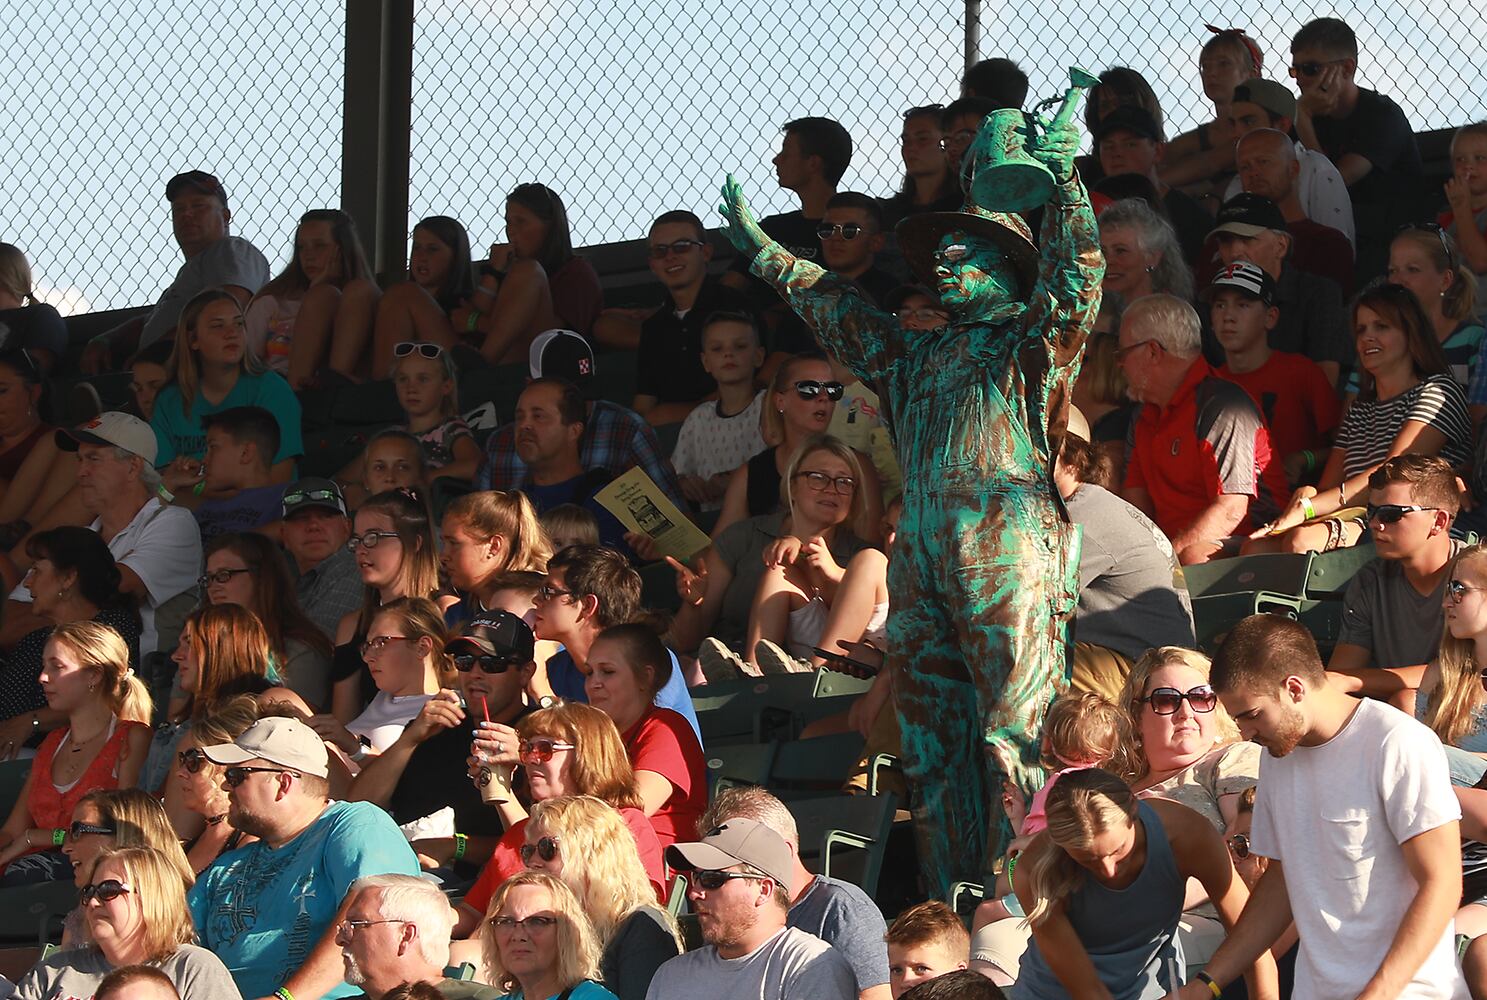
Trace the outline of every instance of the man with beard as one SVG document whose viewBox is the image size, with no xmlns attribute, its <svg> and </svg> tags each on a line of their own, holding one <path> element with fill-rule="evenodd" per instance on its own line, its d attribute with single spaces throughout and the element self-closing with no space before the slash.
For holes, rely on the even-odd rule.
<svg viewBox="0 0 1487 1000">
<path fill-rule="evenodd" d="M 425 983 L 433 985 L 446 1000 L 499 1000 L 502 991 L 480 983 L 445 978 L 444 969 L 450 964 L 449 949 L 454 913 L 438 885 L 422 878 L 394 874 L 361 878 L 350 887 L 344 919 L 336 926 L 342 950 L 346 981 L 363 989 L 363 997 L 380 998 L 401 984 Z"/>
<path fill-rule="evenodd" d="M 1263 614 L 1244 619 L 1232 630 L 1214 659 L 1211 682 L 1244 736 L 1265 747 L 1250 838 L 1250 852 L 1271 859 L 1241 917 L 1205 968 L 1177 993 L 1186 1000 L 1209 1000 L 1275 941 L 1294 918 L 1300 939 L 1293 994 L 1298 997 L 1446 998 L 1462 991 L 1453 953 L 1452 921 L 1462 893 L 1458 802 L 1451 789 L 1444 751 L 1434 733 L 1408 716 L 1369 698 L 1356 701 L 1329 683 L 1311 634 L 1295 620 Z"/>
<path fill-rule="evenodd" d="M 351 884 L 363 876 L 393 873 L 418 875 L 417 858 L 391 818 L 375 804 L 329 802 L 328 754 L 322 738 L 296 718 L 270 717 L 259 720 L 232 743 L 203 748 L 208 760 L 226 768 L 223 780 L 229 791 L 229 820 L 235 828 L 260 839 L 247 847 L 224 855 L 202 873 L 188 896 L 200 943 L 223 959 L 244 997 L 335 998 L 355 995 L 356 991 L 341 980 L 343 965 L 336 934 L 343 901 Z"/>
</svg>

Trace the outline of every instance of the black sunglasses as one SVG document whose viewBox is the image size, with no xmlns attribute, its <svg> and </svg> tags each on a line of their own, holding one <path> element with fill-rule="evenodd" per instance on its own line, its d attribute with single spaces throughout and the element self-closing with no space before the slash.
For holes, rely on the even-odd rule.
<svg viewBox="0 0 1487 1000">
<path fill-rule="evenodd" d="M 1154 713 L 1160 716 L 1174 715 L 1185 699 L 1195 713 L 1204 714 L 1214 711 L 1218 702 L 1218 697 L 1213 688 L 1205 684 L 1193 688 L 1186 692 L 1170 687 L 1162 687 L 1155 689 L 1141 700 L 1150 705 Z"/>
<path fill-rule="evenodd" d="M 394 347 L 394 356 L 398 359 L 404 358 L 416 352 L 426 359 L 433 360 L 438 360 L 444 351 L 439 345 L 427 342 L 399 342 Z"/>
<path fill-rule="evenodd" d="M 1250 857 L 1250 844 L 1248 836 L 1243 834 L 1237 834 L 1228 838 L 1226 842 L 1236 859 L 1242 860 Z"/>
<path fill-rule="evenodd" d="M 666 243 L 652 244 L 649 248 L 649 256 L 653 259 L 660 260 L 672 255 L 681 255 L 687 253 L 692 247 L 701 247 L 705 245 L 702 241 L 687 239 Z"/>
<path fill-rule="evenodd" d="M 1455 270 L 1455 256 L 1448 240 L 1446 231 L 1439 223 L 1427 222 L 1421 223 L 1407 223 L 1399 227 L 1396 231 L 1396 236 L 1407 231 L 1419 231 L 1433 234 L 1438 239 L 1447 262 L 1447 270 Z"/>
<path fill-rule="evenodd" d="M 756 880 L 769 877 L 753 873 L 703 869 L 695 869 L 687 875 L 691 882 L 702 890 L 709 891 L 716 891 L 729 881 L 737 879 L 752 879 Z"/>
<path fill-rule="evenodd" d="M 86 835 L 114 836 L 117 832 L 114 828 L 100 825 L 86 823 L 79 821 L 73 821 L 70 826 L 69 831 L 70 838 L 75 841 Z"/>
<path fill-rule="evenodd" d="M 536 844 L 523 844 L 518 851 L 523 864 L 529 863 L 534 854 L 539 857 L 545 862 L 552 862 L 557 856 L 559 852 L 559 838 L 551 836 L 540 837 Z"/>
<path fill-rule="evenodd" d="M 99 883 L 86 885 L 81 888 L 79 893 L 81 902 L 85 903 L 95 899 L 101 902 L 108 902 L 133 891 L 131 886 L 117 879 L 106 879 Z"/>
<path fill-rule="evenodd" d="M 521 661 L 516 657 L 485 654 L 462 653 L 453 655 L 452 659 L 456 669 L 461 673 L 466 673 L 478 666 L 483 673 L 490 674 L 503 674 L 514 665 L 518 665 Z"/>
<path fill-rule="evenodd" d="M 840 235 L 842 239 L 849 241 L 866 232 L 866 227 L 856 223 L 847 223 L 838 225 L 824 224 L 817 227 L 816 231 L 819 239 L 824 240 L 829 239 L 836 235 Z"/>
<path fill-rule="evenodd" d="M 234 766 L 226 768 L 224 774 L 224 780 L 229 787 L 236 788 L 245 782 L 251 773 L 295 774 L 297 773 L 284 768 Z"/>
<path fill-rule="evenodd" d="M 204 766 L 209 762 L 201 748 L 193 748 L 177 753 L 177 759 L 180 767 L 190 774 L 200 773 Z"/>
<path fill-rule="evenodd" d="M 812 400 L 824 391 L 829 399 L 836 401 L 840 400 L 844 394 L 844 384 L 836 381 L 823 382 L 814 380 L 802 380 L 794 383 L 794 389 L 802 400 Z"/>
<path fill-rule="evenodd" d="M 1293 78 L 1305 77 L 1310 78 L 1320 74 L 1325 67 L 1346 62 L 1345 58 L 1340 60 L 1314 61 L 1309 61 L 1289 67 L 1288 73 Z"/>
<path fill-rule="evenodd" d="M 1382 524 L 1395 524 L 1402 520 L 1407 514 L 1426 511 L 1437 511 L 1441 508 L 1416 505 L 1402 505 L 1396 504 L 1374 505 L 1370 504 L 1367 508 L 1366 520 L 1369 524 L 1376 520 Z"/>
</svg>

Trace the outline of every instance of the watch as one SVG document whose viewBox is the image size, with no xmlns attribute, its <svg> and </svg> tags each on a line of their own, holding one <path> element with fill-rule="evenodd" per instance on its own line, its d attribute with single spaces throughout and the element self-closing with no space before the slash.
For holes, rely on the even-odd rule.
<svg viewBox="0 0 1487 1000">
<path fill-rule="evenodd" d="M 562 700 L 553 695 L 544 695 L 538 699 L 538 707 L 541 709 L 546 709 L 554 707 L 560 704 Z"/>
</svg>

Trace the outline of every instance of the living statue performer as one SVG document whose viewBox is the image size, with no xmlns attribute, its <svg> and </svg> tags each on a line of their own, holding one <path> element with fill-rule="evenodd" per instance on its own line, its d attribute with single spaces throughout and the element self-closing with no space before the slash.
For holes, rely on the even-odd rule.
<svg viewBox="0 0 1487 1000">
<path fill-rule="evenodd" d="M 1088 196 L 1072 168 L 1079 135 L 1068 123 L 1076 91 L 1071 89 L 1062 112 L 1045 130 L 1018 129 L 1025 170 L 1040 163 L 1052 174 L 1043 219 L 1041 257 L 1024 220 L 976 204 L 980 171 L 1004 159 L 1007 131 L 986 120 L 968 156 L 973 180 L 962 212 L 912 215 L 897 227 L 901 248 L 917 279 L 937 291 L 952 320 L 933 332 L 908 331 L 864 299 L 851 281 L 791 255 L 761 231 L 731 175 L 723 188 L 725 232 L 759 277 L 773 284 L 832 354 L 877 389 L 894 435 L 903 474 L 903 510 L 889 577 L 888 661 L 893 669 L 906 772 L 918 791 L 915 815 L 920 858 L 931 895 L 942 897 L 956 880 L 985 880 L 1011 831 L 999 805 L 1004 777 L 1030 792 L 1043 781 L 1037 737 L 1043 709 L 1066 684 L 1068 624 L 1076 602 L 1079 536 L 1053 486 L 1052 466 L 1086 339 L 1098 311 L 1104 266 Z"/>
</svg>

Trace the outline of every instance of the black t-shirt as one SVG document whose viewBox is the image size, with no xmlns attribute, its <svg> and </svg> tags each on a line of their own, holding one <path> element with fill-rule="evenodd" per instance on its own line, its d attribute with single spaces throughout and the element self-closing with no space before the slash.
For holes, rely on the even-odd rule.
<svg viewBox="0 0 1487 1000">
<path fill-rule="evenodd" d="M 466 724 L 439 731 L 414 749 L 389 801 L 389 812 L 399 826 L 437 812 L 446 806 L 454 808 L 456 831 L 466 834 L 500 836 L 504 830 L 496 810 L 483 805 L 477 789 L 468 776 L 466 761 L 470 753 L 474 724 L 480 715 L 478 709 L 472 716 L 467 712 Z"/>
<path fill-rule="evenodd" d="M 771 352 L 779 351 L 794 354 L 820 350 L 813 334 L 800 318 L 786 306 L 772 287 L 756 278 L 751 278 L 752 299 L 761 311 L 770 311 L 775 321 L 773 329 L 766 337 L 766 347 Z M 808 218 L 798 211 L 770 216 L 760 220 L 759 226 L 771 237 L 795 257 L 824 265 L 820 241 L 816 231 L 822 220 Z M 746 274 L 753 261 L 739 256 L 731 265 L 733 270 Z"/>
<path fill-rule="evenodd" d="M 0 352 L 21 349 L 41 349 L 50 351 L 55 358 L 59 358 L 67 351 L 68 335 L 64 321 L 56 309 L 46 303 L 36 303 L 30 306 L 0 311 Z"/>
<path fill-rule="evenodd" d="M 1162 201 L 1168 217 L 1175 229 L 1186 261 L 1190 267 L 1195 266 L 1200 259 L 1205 241 L 1214 223 L 1213 217 L 1193 198 L 1177 188 L 1169 188 Z"/>
<path fill-rule="evenodd" d="M 873 304 L 881 307 L 888 294 L 903 283 L 898 277 L 875 265 L 854 280 Z"/>
<path fill-rule="evenodd" d="M 1347 154 L 1361 155 L 1374 166 L 1369 174 L 1349 189 L 1354 204 L 1372 204 L 1399 197 L 1398 183 L 1403 179 L 1416 179 L 1422 174 L 1422 162 L 1415 135 L 1402 109 L 1391 99 L 1372 90 L 1359 88 L 1357 104 L 1351 114 L 1342 119 L 1318 118 L 1314 120 L 1315 132 L 1324 152 L 1334 164 Z"/>
<path fill-rule="evenodd" d="M 674 301 L 669 294 L 660 310 L 643 322 L 638 350 L 636 394 L 654 396 L 659 402 L 697 402 L 717 390 L 716 382 L 703 368 L 701 361 L 701 330 L 709 316 L 718 311 L 735 311 L 757 316 L 757 310 L 748 296 L 721 284 L 716 278 L 708 277 L 703 283 L 693 307 L 683 316 L 677 317 Z"/>
</svg>

